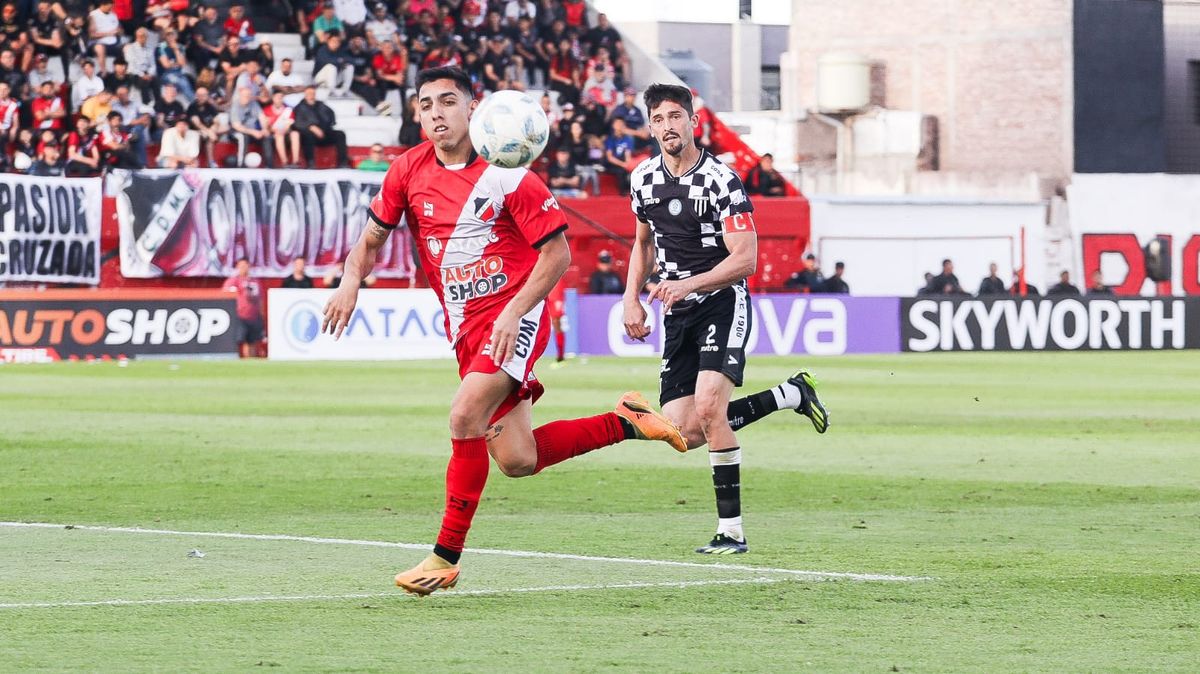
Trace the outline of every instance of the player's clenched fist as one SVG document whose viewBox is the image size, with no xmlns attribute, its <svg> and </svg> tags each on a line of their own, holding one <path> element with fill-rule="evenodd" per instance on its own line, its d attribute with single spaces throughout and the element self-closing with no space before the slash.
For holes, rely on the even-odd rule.
<svg viewBox="0 0 1200 674">
<path fill-rule="evenodd" d="M 623 319 L 625 330 L 628 336 L 639 341 L 645 341 L 645 337 L 649 335 L 651 331 L 646 324 L 648 315 L 640 301 L 636 298 L 631 301 L 624 302 L 624 315 Z"/>
<path fill-rule="evenodd" d="M 349 322 L 356 305 L 358 291 L 357 284 L 349 282 L 343 279 L 343 283 L 330 298 L 325 307 L 321 332 L 333 335 L 335 339 L 338 339 Z"/>
</svg>

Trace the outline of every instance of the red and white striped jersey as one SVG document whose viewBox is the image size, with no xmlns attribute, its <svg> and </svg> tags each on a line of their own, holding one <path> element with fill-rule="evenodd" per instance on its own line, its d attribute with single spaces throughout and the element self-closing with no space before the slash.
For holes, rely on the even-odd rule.
<svg viewBox="0 0 1200 674">
<path fill-rule="evenodd" d="M 9 98 L 4 100 L 0 100 L 0 131 L 6 131 L 11 128 L 17 117 L 20 105 L 19 101 Z"/>
<path fill-rule="evenodd" d="M 370 216 L 380 225 L 390 228 L 406 222 L 420 251 L 422 265 L 445 310 L 445 326 L 448 339 L 454 344 L 462 333 L 489 326 L 527 280 L 538 258 L 537 248 L 567 228 L 565 217 L 543 181 L 525 168 L 507 169 L 494 166 L 472 154 L 465 166 L 444 166 L 437 158 L 432 143 L 424 142 L 394 160 L 370 208 Z"/>
</svg>

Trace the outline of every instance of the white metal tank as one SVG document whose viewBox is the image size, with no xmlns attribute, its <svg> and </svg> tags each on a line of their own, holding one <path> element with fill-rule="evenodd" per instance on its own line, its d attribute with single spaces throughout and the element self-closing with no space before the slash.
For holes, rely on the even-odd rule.
<svg viewBox="0 0 1200 674">
<path fill-rule="evenodd" d="M 820 56 L 818 60 L 817 95 L 818 108 L 823 112 L 842 112 L 862 110 L 870 104 L 870 61 L 863 55 L 851 52 L 832 52 Z"/>
</svg>

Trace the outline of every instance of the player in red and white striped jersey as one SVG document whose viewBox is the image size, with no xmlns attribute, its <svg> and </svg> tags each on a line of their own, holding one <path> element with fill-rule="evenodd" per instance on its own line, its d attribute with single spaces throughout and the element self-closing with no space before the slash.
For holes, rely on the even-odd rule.
<svg viewBox="0 0 1200 674">
<path fill-rule="evenodd" d="M 636 392 L 623 395 L 614 412 L 532 428 L 531 406 L 545 390 L 531 370 L 548 343 L 549 321 L 546 297 L 567 269 L 570 259 L 565 218 L 545 184 L 527 169 L 506 169 L 490 165 L 475 155 L 468 134 L 469 117 L 475 106 L 469 77 L 456 67 L 423 70 L 417 81 L 421 125 L 429 140 L 411 149 L 392 164 L 370 209 L 370 223 L 346 261 L 344 281 L 326 306 L 323 329 L 338 337 L 349 321 L 357 300 L 358 280 L 370 272 L 376 256 L 395 227 L 406 223 L 417 243 L 431 285 L 444 306 L 446 335 L 456 350 L 462 382 L 449 410 L 452 451 L 446 477 L 447 493 L 443 524 L 432 554 L 415 567 L 396 576 L 397 586 L 422 595 L 457 584 L 461 551 L 487 477 L 490 453 L 503 473 L 511 477 L 526 476 L 583 453 L 628 439 L 663 440 L 679 451 L 687 450 L 683 435 Z"/>
</svg>

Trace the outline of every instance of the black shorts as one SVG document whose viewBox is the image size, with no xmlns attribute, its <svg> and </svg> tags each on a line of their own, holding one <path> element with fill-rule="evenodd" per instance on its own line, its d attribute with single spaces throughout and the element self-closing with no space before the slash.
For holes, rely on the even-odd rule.
<svg viewBox="0 0 1200 674">
<path fill-rule="evenodd" d="M 263 324 L 261 320 L 256 320 L 248 321 L 239 317 L 236 322 L 235 337 L 236 344 L 255 344 L 263 340 Z"/>
<path fill-rule="evenodd" d="M 694 395 L 698 373 L 703 370 L 721 372 L 737 386 L 742 386 L 746 357 L 745 350 L 753 320 L 752 309 L 747 290 L 740 285 L 718 291 L 684 313 L 673 313 L 665 317 L 665 343 L 660 381 L 660 405 L 681 398 Z"/>
</svg>

